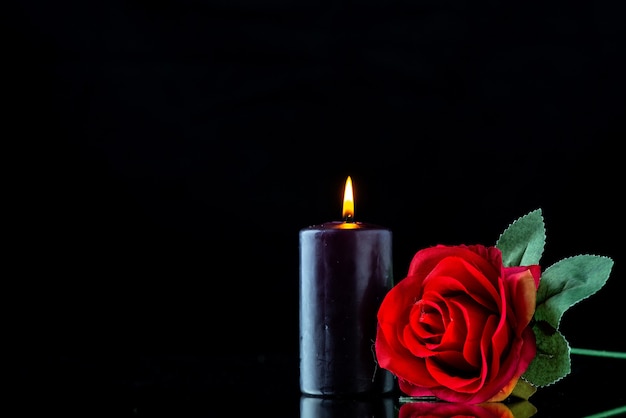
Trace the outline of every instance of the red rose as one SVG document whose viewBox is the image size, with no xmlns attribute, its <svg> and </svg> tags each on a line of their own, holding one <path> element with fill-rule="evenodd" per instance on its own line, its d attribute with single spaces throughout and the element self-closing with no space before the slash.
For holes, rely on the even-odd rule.
<svg viewBox="0 0 626 418">
<path fill-rule="evenodd" d="M 387 293 L 378 311 L 378 324 L 375 348 L 379 364 L 397 377 L 401 391 L 411 396 L 434 396 L 445 401 L 461 403 L 497 402 L 506 399 L 536 354 L 535 337 L 530 325 L 535 310 L 536 294 L 541 272 L 539 265 L 503 267 L 501 251 L 495 247 L 438 245 L 418 252 L 411 262 L 407 276 Z"/>
<path fill-rule="evenodd" d="M 468 418 L 472 417 L 479 418 L 515 418 L 513 412 L 503 403 L 488 403 L 478 404 L 456 403 L 432 402 L 411 402 L 401 405 L 399 412 L 399 418 L 444 418 L 459 417 Z"/>
</svg>

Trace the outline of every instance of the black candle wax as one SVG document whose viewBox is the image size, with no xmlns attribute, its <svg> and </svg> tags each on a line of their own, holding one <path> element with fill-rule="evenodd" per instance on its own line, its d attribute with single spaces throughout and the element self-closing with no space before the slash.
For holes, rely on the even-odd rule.
<svg viewBox="0 0 626 418">
<path fill-rule="evenodd" d="M 300 230 L 299 324 L 300 328 L 300 387 L 302 393 L 313 395 L 346 395 L 386 393 L 393 389 L 394 383 L 392 375 L 377 365 L 374 348 L 378 308 L 392 285 L 392 234 L 390 230 L 379 226 L 357 222 L 329 222 Z"/>
</svg>

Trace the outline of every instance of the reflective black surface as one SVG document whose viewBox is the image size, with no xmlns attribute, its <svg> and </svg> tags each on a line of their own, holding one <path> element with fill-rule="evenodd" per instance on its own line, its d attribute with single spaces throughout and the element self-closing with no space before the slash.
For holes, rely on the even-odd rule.
<svg viewBox="0 0 626 418">
<path fill-rule="evenodd" d="M 288 356 L 273 356 L 253 359 L 234 355 L 219 355 L 214 357 L 208 356 L 175 356 L 88 358 L 49 358 L 45 361 L 30 361 L 30 370 L 23 369 L 19 386 L 23 391 L 21 400 L 27 409 L 70 414 L 83 413 L 88 415 L 103 412 L 117 416 L 263 416 L 301 418 L 326 417 L 375 417 L 390 418 L 400 407 L 398 392 L 388 397 L 334 398 L 321 399 L 301 396 L 298 389 L 297 358 Z M 534 416 L 538 418 L 587 417 L 626 406 L 626 392 L 623 377 L 626 372 L 626 360 L 572 356 L 572 373 L 556 384 L 539 389 L 528 401 L 538 410 Z"/>
</svg>

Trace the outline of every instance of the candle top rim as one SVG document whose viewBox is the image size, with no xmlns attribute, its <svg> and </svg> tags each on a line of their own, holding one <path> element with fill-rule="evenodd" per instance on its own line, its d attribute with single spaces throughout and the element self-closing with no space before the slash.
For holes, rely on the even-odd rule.
<svg viewBox="0 0 626 418">
<path fill-rule="evenodd" d="M 376 224 L 360 222 L 350 222 L 350 223 L 343 221 L 331 221 L 320 224 L 312 225 L 302 229 L 302 231 L 313 230 L 325 230 L 348 231 L 356 231 L 379 230 L 386 230 L 390 231 L 390 229 Z M 349 224 L 354 225 L 351 227 L 346 227 L 345 224 Z"/>
</svg>

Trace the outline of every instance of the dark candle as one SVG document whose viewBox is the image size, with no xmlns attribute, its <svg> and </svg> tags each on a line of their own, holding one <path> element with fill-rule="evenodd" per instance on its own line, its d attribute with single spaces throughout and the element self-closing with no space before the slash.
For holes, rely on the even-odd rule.
<svg viewBox="0 0 626 418">
<path fill-rule="evenodd" d="M 392 285 L 392 234 L 389 229 L 374 225 L 354 221 L 354 207 L 351 178 L 347 178 L 344 200 L 344 222 L 334 221 L 308 227 L 301 230 L 299 235 L 300 241 L 299 321 L 300 329 L 300 386 L 302 393 L 312 395 L 350 395 L 385 393 L 392 391 L 394 383 L 391 374 L 377 365 L 374 348 L 378 307 Z"/>
</svg>

